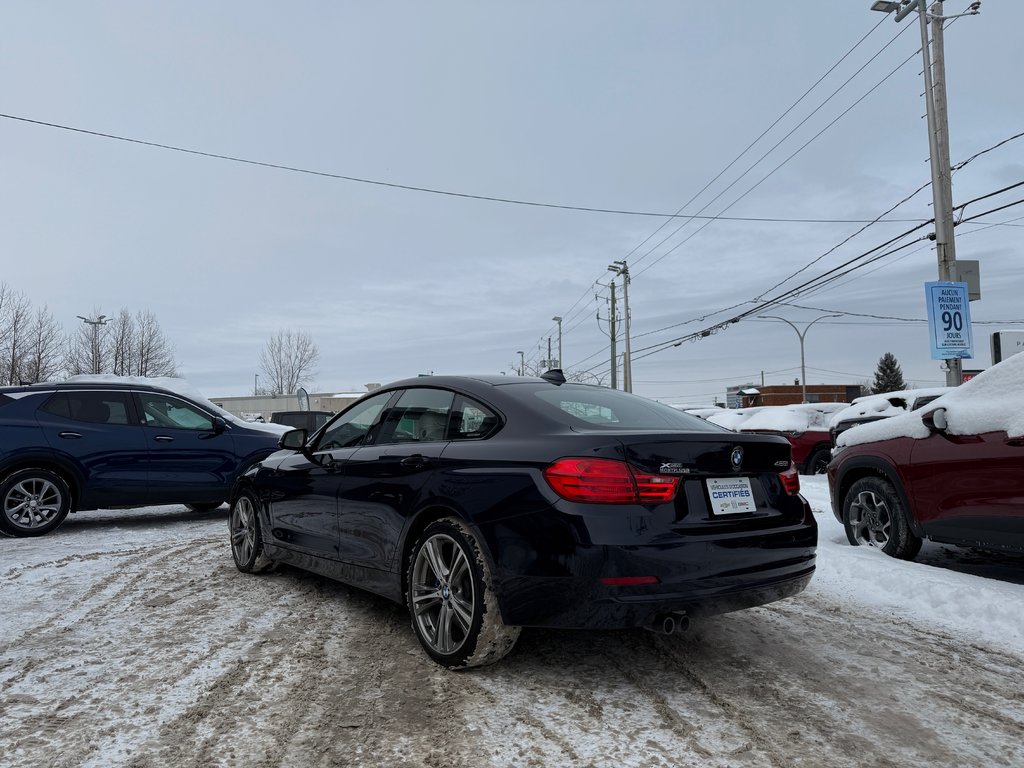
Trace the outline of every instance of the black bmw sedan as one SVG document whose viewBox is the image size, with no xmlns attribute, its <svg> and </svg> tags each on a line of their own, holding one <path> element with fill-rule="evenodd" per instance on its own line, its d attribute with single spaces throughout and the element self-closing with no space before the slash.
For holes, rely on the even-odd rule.
<svg viewBox="0 0 1024 768">
<path fill-rule="evenodd" d="M 559 370 L 538 378 L 437 376 L 399 381 L 363 397 L 311 435 L 297 429 L 282 436 L 280 450 L 241 477 L 233 492 L 229 520 L 232 554 L 241 572 L 260 572 L 279 561 L 325 575 L 407 604 L 416 635 L 430 658 L 451 669 L 495 663 L 512 648 L 522 627 L 615 628 L 646 626 L 666 632 L 687 619 L 764 604 L 797 594 L 807 585 L 815 568 L 816 523 L 801 495 L 788 441 L 779 436 L 735 433 L 654 401 L 608 388 L 566 382 Z"/>
</svg>

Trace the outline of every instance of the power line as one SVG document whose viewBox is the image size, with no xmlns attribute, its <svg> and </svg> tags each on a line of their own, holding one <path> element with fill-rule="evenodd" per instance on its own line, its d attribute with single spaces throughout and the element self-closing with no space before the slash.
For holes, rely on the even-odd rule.
<svg viewBox="0 0 1024 768">
<path fill-rule="evenodd" d="M 886 75 L 824 127 L 752 186 L 726 206 L 719 215 L 731 208 L 755 190 L 857 106 L 915 56 L 916 51 Z M 758 165 L 765 158 L 792 135 L 792 131 L 758 159 L 742 174 L 697 212 L 702 213 Z M 636 276 L 643 274 L 706 228 L 711 222 L 707 222 L 699 228 L 638 272 Z M 793 131 L 801 127 L 829 101 L 849 84 L 863 69 L 863 67 L 842 84 L 796 126 Z M 902 29 L 866 62 L 864 66 L 872 62 L 910 27 L 908 26 Z M 647 257 L 689 223 L 685 221 L 657 245 L 647 251 L 637 263 Z"/>
<path fill-rule="evenodd" d="M 513 205 L 583 212 L 642 217 L 700 219 L 763 223 L 806 223 L 811 224 L 834 223 L 863 223 L 863 220 L 811 218 L 743 217 L 707 216 L 699 215 L 570 205 L 475 194 L 435 188 L 390 182 L 256 160 L 144 140 L 18 116 L 0 113 L 1 118 L 160 149 L 209 158 L 332 179 L 421 193 Z"/>
</svg>

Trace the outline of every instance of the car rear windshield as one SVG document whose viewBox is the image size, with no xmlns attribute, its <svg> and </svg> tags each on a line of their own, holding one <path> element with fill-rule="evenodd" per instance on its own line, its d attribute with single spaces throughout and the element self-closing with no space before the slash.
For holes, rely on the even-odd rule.
<svg viewBox="0 0 1024 768">
<path fill-rule="evenodd" d="M 681 431 L 720 432 L 724 429 L 700 418 L 655 401 L 621 391 L 594 387 L 575 387 L 571 385 L 538 389 L 534 394 L 545 406 L 544 411 L 570 426 L 619 430 L 669 429 Z"/>
</svg>

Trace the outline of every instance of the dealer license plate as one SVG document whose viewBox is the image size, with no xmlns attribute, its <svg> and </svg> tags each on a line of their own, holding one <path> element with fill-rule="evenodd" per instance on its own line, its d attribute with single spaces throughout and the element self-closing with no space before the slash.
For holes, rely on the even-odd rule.
<svg viewBox="0 0 1024 768">
<path fill-rule="evenodd" d="M 756 512 L 756 504 L 753 496 L 749 478 L 743 477 L 735 477 L 733 478 L 708 478 L 706 482 L 712 507 L 712 512 L 717 515 L 724 515 Z"/>
</svg>

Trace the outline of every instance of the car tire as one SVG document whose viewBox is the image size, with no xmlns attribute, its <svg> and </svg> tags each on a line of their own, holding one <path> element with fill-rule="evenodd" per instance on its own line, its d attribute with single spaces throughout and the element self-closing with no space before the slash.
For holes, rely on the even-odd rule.
<svg viewBox="0 0 1024 768">
<path fill-rule="evenodd" d="M 493 588 L 490 569 L 477 538 L 463 522 L 454 518 L 446 518 L 428 525 L 414 546 L 409 561 L 406 599 L 416 636 L 426 652 L 435 662 L 452 670 L 487 665 L 500 660 L 511 650 L 519 636 L 521 628 L 503 623 Z"/>
<path fill-rule="evenodd" d="M 0 484 L 0 530 L 13 537 L 28 537 L 44 535 L 56 529 L 66 519 L 71 507 L 71 491 L 64 479 L 50 470 L 39 468 L 17 470 L 4 478 Z"/>
<path fill-rule="evenodd" d="M 274 563 L 265 553 L 260 520 L 258 499 L 249 491 L 243 491 L 231 505 L 229 515 L 229 531 L 232 556 L 238 570 L 244 573 L 262 573 L 273 567 Z"/>
<path fill-rule="evenodd" d="M 811 475 L 826 474 L 828 465 L 831 460 L 831 449 L 824 447 L 816 449 L 812 452 L 805 465 L 806 469 L 805 474 Z"/>
<path fill-rule="evenodd" d="M 195 513 L 203 513 L 215 510 L 222 506 L 223 502 L 217 502 L 215 503 L 189 503 L 185 504 L 186 508 Z"/>
<path fill-rule="evenodd" d="M 864 544 L 877 547 L 886 554 L 899 559 L 912 560 L 921 548 L 922 540 L 910 530 L 904 505 L 898 492 L 890 481 L 877 477 L 865 477 L 854 482 L 844 496 L 842 516 L 848 541 L 854 545 Z"/>
</svg>

